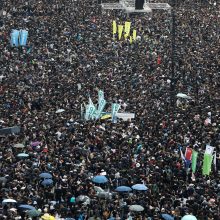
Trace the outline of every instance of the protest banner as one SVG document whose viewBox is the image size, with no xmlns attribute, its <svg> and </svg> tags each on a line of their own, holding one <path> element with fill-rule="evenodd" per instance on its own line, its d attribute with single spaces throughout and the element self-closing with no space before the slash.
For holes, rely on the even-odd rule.
<svg viewBox="0 0 220 220">
<path fill-rule="evenodd" d="M 20 30 L 19 41 L 20 46 L 26 46 L 27 42 L 28 35 L 28 31 L 24 30 Z"/>
<path fill-rule="evenodd" d="M 123 25 L 118 25 L 118 35 L 119 41 L 121 39 L 123 30 Z"/>
<path fill-rule="evenodd" d="M 112 108 L 111 112 L 112 118 L 112 122 L 116 122 L 116 115 L 120 108 L 120 104 L 114 103 L 112 103 Z"/>
<path fill-rule="evenodd" d="M 19 45 L 19 36 L 20 32 L 17 30 L 12 30 L 11 35 L 11 46 L 16 47 L 20 46 Z"/>
<path fill-rule="evenodd" d="M 117 25 L 115 19 L 113 22 L 113 38 L 114 36 L 117 32 Z"/>
</svg>

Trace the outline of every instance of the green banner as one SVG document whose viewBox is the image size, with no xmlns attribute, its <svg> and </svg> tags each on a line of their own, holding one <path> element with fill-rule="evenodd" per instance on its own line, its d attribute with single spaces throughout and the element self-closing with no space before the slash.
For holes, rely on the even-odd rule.
<svg viewBox="0 0 220 220">
<path fill-rule="evenodd" d="M 198 154 L 198 152 L 193 150 L 192 159 L 192 172 L 195 173 L 196 169 Z"/>
<path fill-rule="evenodd" d="M 211 171 L 212 162 L 213 156 L 209 154 L 204 154 L 203 165 L 202 170 L 202 174 L 205 175 L 209 175 Z"/>
</svg>

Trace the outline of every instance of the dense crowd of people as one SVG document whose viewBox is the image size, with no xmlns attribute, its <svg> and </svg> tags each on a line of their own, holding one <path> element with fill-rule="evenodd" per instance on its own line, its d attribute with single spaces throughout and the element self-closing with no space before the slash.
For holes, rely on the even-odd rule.
<svg viewBox="0 0 220 220">
<path fill-rule="evenodd" d="M 46 213 L 58 219 L 148 219 L 163 219 L 163 214 L 168 214 L 178 220 L 188 213 L 196 216 L 198 220 L 220 220 L 220 92 L 220 26 L 219 1 L 175 1 L 175 74 L 172 76 L 172 17 L 170 11 L 156 10 L 151 14 L 127 14 L 119 10 L 102 10 L 97 1 L 61 0 L 26 1 L 22 0 L 4 0 L 1 6 L 0 31 L 0 127 L 21 126 L 21 133 L 0 136 L 0 219 L 38 219 Z M 135 113 L 135 119 L 124 121 L 119 118 L 115 124 L 108 119 L 83 121 L 81 115 L 81 106 L 88 102 L 90 96 L 95 104 L 99 88 L 103 91 L 107 101 L 106 112 L 111 112 L 111 103 L 120 103 L 122 108 L 118 111 Z M 118 25 L 130 20 L 137 31 L 137 40 L 132 43 L 124 39 L 120 40 L 112 38 L 112 23 L 114 19 Z M 183 152 L 188 145 L 199 152 L 196 174 L 192 176 L 191 170 L 185 169 L 179 151 L 181 145 Z M 206 144 L 212 145 L 217 153 L 216 164 L 209 176 L 202 176 L 202 162 Z M 26 47 L 18 48 L 10 46 L 10 34 L 12 29 L 28 29 L 28 43 Z M 147 185 L 148 191 L 121 193 L 115 191 L 117 186 L 131 186 L 138 183 Z M 41 214 L 30 216 L 26 210 L 19 208 L 22 203 L 35 207 Z M 51 173 L 53 184 L 42 184 L 43 179 L 39 175 L 44 172 Z M 109 181 L 104 184 L 97 184 L 91 181 L 96 175 L 105 175 Z M 144 209 L 141 213 L 129 210 L 130 205 L 141 205 Z M 181 92 L 193 98 L 189 100 L 176 98 L 176 94 Z M 17 202 L 2 203 L 4 199 L 12 199 Z M 28 157 L 17 157 L 21 153 L 28 154 Z M 57 109 L 64 109 L 64 112 L 57 113 Z"/>
</svg>

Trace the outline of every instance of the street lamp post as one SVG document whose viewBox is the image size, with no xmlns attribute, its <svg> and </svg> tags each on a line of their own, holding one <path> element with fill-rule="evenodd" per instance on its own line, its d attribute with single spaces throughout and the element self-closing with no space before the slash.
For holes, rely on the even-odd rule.
<svg viewBox="0 0 220 220">
<path fill-rule="evenodd" d="M 175 72 L 175 63 L 176 53 L 175 55 L 176 49 L 176 26 L 175 9 L 175 0 L 172 0 L 172 7 L 171 11 L 172 23 L 172 27 L 171 46 L 172 44 L 171 53 L 171 76 L 170 91 L 171 107 L 175 107 L 175 89 L 176 85 Z"/>
</svg>

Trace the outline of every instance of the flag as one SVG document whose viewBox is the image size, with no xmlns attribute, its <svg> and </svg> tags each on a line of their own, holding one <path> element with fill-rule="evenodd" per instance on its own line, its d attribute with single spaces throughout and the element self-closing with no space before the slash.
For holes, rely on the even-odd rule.
<svg viewBox="0 0 220 220">
<path fill-rule="evenodd" d="M 179 147 L 182 160 L 184 164 L 184 166 L 187 170 L 188 169 L 191 163 L 191 158 L 189 156 L 190 150 L 189 152 L 187 148 L 186 147 L 185 156 L 184 156 L 182 151 L 182 147 Z M 187 155 L 187 159 L 186 157 Z"/>
<path fill-rule="evenodd" d="M 119 41 L 121 39 L 123 30 L 123 25 L 118 25 L 118 35 Z"/>
<path fill-rule="evenodd" d="M 213 156 L 210 154 L 204 154 L 203 165 L 202 170 L 202 174 L 205 175 L 209 175 L 211 171 L 211 168 Z"/>
<path fill-rule="evenodd" d="M 181 158 L 184 162 L 185 160 L 185 158 L 182 151 L 182 150 L 181 146 L 179 149 L 180 149 Z"/>
<path fill-rule="evenodd" d="M 130 32 L 131 22 L 125 22 L 125 26 L 124 30 L 125 34 L 124 37 L 127 38 L 130 34 Z"/>
<path fill-rule="evenodd" d="M 11 46 L 13 46 L 18 47 L 19 45 L 19 31 L 17 30 L 12 30 L 11 35 Z"/>
<path fill-rule="evenodd" d="M 213 147 L 208 144 L 206 146 L 205 154 L 211 154 L 212 155 L 214 151 L 214 147 Z"/>
<path fill-rule="evenodd" d="M 28 31 L 24 30 L 20 30 L 19 42 L 20 46 L 26 46 L 27 42 L 28 35 Z"/>
<path fill-rule="evenodd" d="M 198 154 L 198 152 L 193 150 L 192 157 L 192 173 L 195 173 L 196 169 L 197 160 Z"/>
<path fill-rule="evenodd" d="M 83 115 L 84 111 L 83 104 L 81 104 L 81 119 L 83 119 Z"/>
<path fill-rule="evenodd" d="M 133 30 L 133 40 L 135 41 L 137 37 L 137 33 L 136 30 Z"/>
<path fill-rule="evenodd" d="M 192 171 L 191 180 L 194 181 L 195 181 L 195 175 Z"/>
<path fill-rule="evenodd" d="M 118 112 L 120 108 L 120 104 L 114 103 L 112 103 L 112 109 L 111 113 L 112 117 L 112 121 L 115 121 L 117 112 Z"/>
<path fill-rule="evenodd" d="M 138 144 L 137 149 L 136 147 L 135 154 L 141 153 L 140 152 L 142 148 L 142 144 Z"/>
<path fill-rule="evenodd" d="M 28 54 L 32 51 L 32 47 L 31 47 L 27 50 L 27 54 Z"/>
<path fill-rule="evenodd" d="M 213 161 L 215 171 L 217 170 L 216 159 L 217 161 L 216 155 L 217 157 L 216 152 L 214 152 L 214 156 Z"/>
<path fill-rule="evenodd" d="M 186 148 L 185 155 L 185 159 L 188 160 L 190 160 L 191 162 L 193 150 L 191 148 L 187 147 Z"/>
<path fill-rule="evenodd" d="M 157 63 L 159 66 L 161 63 L 161 58 L 158 54 Z"/>
<path fill-rule="evenodd" d="M 113 37 L 117 32 L 117 25 L 115 19 L 113 22 Z"/>
</svg>

